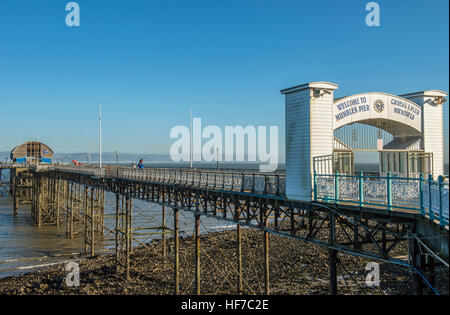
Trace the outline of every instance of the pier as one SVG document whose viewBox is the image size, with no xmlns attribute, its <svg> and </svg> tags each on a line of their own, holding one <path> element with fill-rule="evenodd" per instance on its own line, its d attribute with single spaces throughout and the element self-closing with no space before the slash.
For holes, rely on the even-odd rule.
<svg viewBox="0 0 450 315">
<path fill-rule="evenodd" d="M 356 177 L 352 178 L 340 177 L 338 173 L 316 181 L 314 200 L 309 202 L 291 200 L 285 197 L 285 173 L 264 173 L 245 171 L 229 171 L 153 168 L 138 170 L 129 168 L 62 165 L 26 165 L 0 164 L 1 169 L 19 170 L 11 187 L 15 205 L 25 202 L 31 203 L 31 215 L 36 225 L 65 225 L 67 238 L 84 237 L 86 254 L 96 256 L 96 245 L 104 240 L 107 235 L 114 239 L 117 271 L 125 280 L 130 278 L 130 260 L 133 244 L 139 244 L 136 235 L 143 230 L 135 231 L 133 225 L 133 200 L 141 200 L 163 206 L 162 218 L 167 217 L 169 207 L 173 215 L 173 226 L 166 226 L 164 220 L 144 228 L 160 235 L 164 244 L 170 241 L 173 248 L 174 280 L 174 294 L 180 294 L 180 211 L 194 214 L 196 231 L 193 236 L 196 244 L 195 279 L 196 293 L 201 294 L 200 257 L 200 236 L 198 228 L 203 217 L 210 217 L 237 225 L 237 232 L 235 245 L 237 253 L 241 253 L 242 241 L 239 231 L 244 227 L 260 230 L 264 243 L 264 251 L 260 253 L 265 260 L 264 293 L 270 295 L 270 269 L 269 234 L 314 244 L 329 250 L 330 280 L 330 294 L 337 294 L 337 256 L 339 252 L 403 266 L 413 272 L 417 294 L 421 293 L 425 285 L 419 273 L 429 272 L 439 265 L 448 263 L 448 201 L 448 183 L 435 183 L 422 177 L 418 180 L 405 179 L 405 184 L 421 188 L 405 203 L 397 194 L 379 196 L 378 201 L 370 194 L 363 194 L 366 201 L 357 198 L 345 185 L 369 185 L 370 181 L 380 185 L 391 185 L 388 191 L 397 191 L 405 185 L 400 179 Z M 114 227 L 105 226 L 105 193 L 115 194 Z M 392 256 L 391 252 L 402 242 L 408 242 L 409 254 L 404 260 Z M 236 271 L 242 273 L 242 258 L 238 255 Z M 236 293 L 242 290 L 242 275 L 240 274 Z M 323 180 L 332 182 L 324 185 Z"/>
<path fill-rule="evenodd" d="M 237 229 L 233 245 L 236 256 L 230 264 L 237 280 L 233 286 L 237 295 L 243 292 L 242 232 L 244 228 L 258 231 L 264 244 L 259 254 L 264 262 L 263 274 L 258 275 L 265 295 L 271 293 L 270 260 L 270 235 L 312 244 L 327 251 L 328 257 L 323 263 L 329 267 L 329 294 L 338 294 L 338 265 L 342 254 L 365 258 L 371 261 L 397 265 L 410 271 L 414 281 L 414 291 L 421 295 L 426 287 L 434 292 L 434 281 L 437 268 L 449 266 L 449 182 L 444 176 L 443 128 L 442 113 L 447 93 L 435 90 L 412 93 L 401 96 L 377 92 L 358 94 L 335 99 L 334 92 L 339 85 L 320 81 L 292 87 L 281 91 L 286 100 L 286 171 L 269 173 L 244 170 L 220 170 L 169 168 L 152 168 L 136 169 L 117 166 L 89 165 L 53 164 L 53 150 L 43 143 L 29 142 L 16 147 L 11 153 L 11 163 L 0 163 L 0 170 L 10 169 L 10 183 L 0 182 L 2 193 L 8 192 L 13 197 L 13 214 L 17 215 L 21 204 L 30 204 L 32 221 L 38 226 L 64 226 L 67 239 L 83 238 L 86 255 L 96 256 L 98 246 L 108 239 L 114 242 L 115 272 L 128 282 L 132 274 L 132 253 L 135 245 L 147 246 L 138 236 L 145 235 L 160 239 L 163 260 L 173 260 L 173 294 L 182 294 L 187 287 L 194 286 L 196 294 L 202 294 L 202 272 L 213 272 L 202 267 L 201 221 L 210 218 L 231 224 Z M 192 281 L 183 281 L 180 234 L 183 212 L 193 216 L 192 236 L 195 244 L 190 253 L 194 256 Z M 378 172 L 355 172 L 356 152 L 372 152 L 379 157 Z M 138 216 L 147 215 L 144 211 L 136 211 L 136 200 L 161 206 L 160 218 L 147 220 L 145 225 L 135 226 Z M 115 201 L 112 208 L 105 205 L 108 194 Z M 229 281 L 227 275 L 220 272 L 221 282 Z M 401 245 L 408 250 L 400 255 L 397 250 Z M 166 223 L 170 214 L 172 225 Z"/>
</svg>

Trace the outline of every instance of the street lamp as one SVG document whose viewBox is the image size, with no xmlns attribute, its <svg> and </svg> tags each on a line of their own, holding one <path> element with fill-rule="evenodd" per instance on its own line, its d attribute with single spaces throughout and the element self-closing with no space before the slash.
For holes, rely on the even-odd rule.
<svg viewBox="0 0 450 315">
<path fill-rule="evenodd" d="M 217 158 L 216 156 L 217 162 L 217 170 L 221 169 L 220 168 L 219 163 L 219 148 L 216 148 L 216 154 Z"/>
<path fill-rule="evenodd" d="M 117 151 L 115 152 L 116 156 L 116 163 L 117 177 L 119 176 L 119 152 Z"/>
</svg>

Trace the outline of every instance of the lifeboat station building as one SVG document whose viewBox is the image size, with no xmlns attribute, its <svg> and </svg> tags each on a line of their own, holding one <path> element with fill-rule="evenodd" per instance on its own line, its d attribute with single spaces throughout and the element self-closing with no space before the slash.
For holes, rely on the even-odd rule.
<svg viewBox="0 0 450 315">
<path fill-rule="evenodd" d="M 35 141 L 29 141 L 18 146 L 13 149 L 10 154 L 10 158 L 14 163 L 23 164 L 35 163 L 38 164 L 52 164 L 53 154 L 53 150 L 47 145 L 43 143 Z"/>
<path fill-rule="evenodd" d="M 316 175 L 337 174 L 352 176 L 358 175 L 355 171 L 355 152 L 375 152 L 378 156 L 378 168 L 374 174 L 370 171 L 373 176 L 391 176 L 395 178 L 417 178 L 421 177 L 437 179 L 444 171 L 443 107 L 448 93 L 436 90 L 431 90 L 407 94 L 399 96 L 380 92 L 363 93 L 335 99 L 334 93 L 338 88 L 337 84 L 326 82 L 313 82 L 282 90 L 281 93 L 285 95 L 286 161 L 286 193 L 288 198 L 296 200 L 311 200 L 316 183 L 313 179 Z"/>
</svg>

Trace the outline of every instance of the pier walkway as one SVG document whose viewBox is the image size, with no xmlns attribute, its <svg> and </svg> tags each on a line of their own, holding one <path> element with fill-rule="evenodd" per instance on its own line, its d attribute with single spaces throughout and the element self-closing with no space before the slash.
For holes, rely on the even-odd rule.
<svg viewBox="0 0 450 315">
<path fill-rule="evenodd" d="M 116 250 L 118 264 L 124 267 L 128 277 L 130 252 L 121 242 L 130 243 L 132 235 L 132 199 L 138 199 L 162 205 L 173 209 L 173 235 L 175 252 L 179 252 L 179 235 L 178 214 L 179 210 L 193 213 L 197 228 L 202 216 L 211 217 L 237 224 L 239 230 L 241 226 L 259 229 L 264 233 L 266 265 L 265 280 L 266 287 L 265 292 L 269 294 L 269 233 L 318 245 L 329 250 L 330 260 L 330 293 L 337 294 L 337 281 L 336 264 L 338 251 L 379 261 L 397 264 L 421 273 L 414 273 L 417 292 L 421 292 L 423 285 L 421 274 L 440 264 L 448 266 L 448 183 L 442 177 L 437 183 L 430 179 L 414 179 L 366 176 L 315 175 L 311 202 L 290 200 L 285 197 L 285 176 L 283 172 L 268 173 L 234 170 L 180 169 L 135 169 L 109 166 L 104 168 L 88 166 L 58 165 L 35 165 L 30 167 L 32 176 L 31 193 L 32 214 L 37 225 L 58 224 L 62 220 L 67 224 L 68 234 L 73 236 L 75 220 L 83 224 L 87 252 L 89 247 L 93 255 L 97 232 L 93 217 L 102 217 L 101 195 L 108 192 L 116 195 L 116 228 L 111 232 L 116 234 Z M 408 255 L 405 261 L 392 254 L 401 242 L 408 242 Z M 179 266 L 179 258 L 175 258 L 175 282 Z M 61 201 L 70 208 L 65 214 Z M 179 283 L 175 283 L 174 290 L 178 294 Z M 239 237 L 236 242 L 239 249 L 240 243 Z M 126 235 L 124 239 L 117 235 Z M 201 280 L 197 275 L 196 282 Z M 16 187 L 13 192 L 21 189 Z M 76 206 L 70 201 L 75 200 Z"/>
</svg>

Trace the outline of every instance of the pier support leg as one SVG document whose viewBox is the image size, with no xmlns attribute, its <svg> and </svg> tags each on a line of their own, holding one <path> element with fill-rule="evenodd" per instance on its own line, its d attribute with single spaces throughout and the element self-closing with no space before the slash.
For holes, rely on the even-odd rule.
<svg viewBox="0 0 450 315">
<path fill-rule="evenodd" d="M 105 190 L 102 190 L 101 199 L 101 233 L 102 237 L 104 237 L 105 231 L 104 219 L 105 211 L 105 201 L 106 203 L 105 196 Z"/>
<path fill-rule="evenodd" d="M 100 218 L 101 212 L 100 190 L 98 189 L 97 188 L 94 200 L 95 202 L 95 208 L 94 213 L 96 214 L 95 219 L 95 223 L 96 227 L 95 229 L 96 233 L 100 234 L 101 230 L 100 222 L 101 216 Z"/>
<path fill-rule="evenodd" d="M 43 205 L 42 200 L 42 183 L 41 178 L 38 178 L 37 191 L 37 219 L 38 227 L 41 227 L 42 223 L 42 209 Z"/>
<path fill-rule="evenodd" d="M 430 255 L 428 255 L 427 260 L 428 269 L 429 273 L 429 280 L 430 284 L 434 289 L 435 285 L 435 273 L 434 258 Z M 430 294 L 434 294 L 431 289 L 430 290 Z"/>
<path fill-rule="evenodd" d="M 237 224 L 237 248 L 238 268 L 238 277 L 237 290 L 237 294 L 239 295 L 243 293 L 243 280 L 242 269 L 243 271 L 242 264 L 242 238 L 241 225 Z"/>
<path fill-rule="evenodd" d="M 130 197 L 129 204 L 129 214 L 128 212 L 129 220 L 129 251 L 130 255 L 132 254 L 133 250 L 133 201 Z"/>
<path fill-rule="evenodd" d="M 89 211 L 88 196 L 88 188 L 89 187 L 85 186 L 84 193 L 84 227 L 85 249 L 85 253 L 89 252 L 88 251 L 88 215 Z"/>
<path fill-rule="evenodd" d="M 173 209 L 174 217 L 174 226 L 173 230 L 174 236 L 173 234 L 174 240 L 174 287 L 174 292 L 175 296 L 180 294 L 179 280 L 179 232 L 178 211 L 180 211 L 176 208 Z"/>
<path fill-rule="evenodd" d="M 166 238 L 165 231 L 166 227 L 165 222 L 166 222 L 165 217 L 165 206 L 163 203 L 162 208 L 162 251 L 163 263 L 165 262 L 166 256 Z"/>
<path fill-rule="evenodd" d="M 72 182 L 70 192 L 70 239 L 73 239 L 74 235 L 74 185 Z"/>
<path fill-rule="evenodd" d="M 61 180 L 57 179 L 55 181 L 55 199 L 56 197 L 55 205 L 56 209 L 55 210 L 56 222 L 56 226 L 59 227 L 60 221 L 60 181 Z"/>
<path fill-rule="evenodd" d="M 120 273 L 119 272 L 119 262 L 120 264 L 119 257 L 119 219 L 120 199 L 120 195 L 118 194 L 116 194 L 116 203 L 115 222 L 115 248 L 116 268 L 116 274 Z"/>
<path fill-rule="evenodd" d="M 266 231 L 264 231 L 264 252 L 265 272 L 265 295 L 269 295 L 270 293 L 270 274 L 269 253 L 269 233 Z M 267 211 L 266 209 L 265 217 L 264 222 L 265 220 L 264 227 L 268 229 L 268 222 Z"/>
<path fill-rule="evenodd" d="M 359 233 L 358 235 L 359 225 L 360 220 L 359 216 L 356 216 L 354 220 L 355 220 L 354 227 L 354 248 L 357 249 L 359 248 Z"/>
<path fill-rule="evenodd" d="M 18 215 L 18 200 L 17 191 L 17 187 L 15 187 L 13 189 L 13 215 L 16 216 Z M 14 186 L 15 186 L 16 180 L 14 182 Z"/>
<path fill-rule="evenodd" d="M 131 202 L 130 204 L 130 199 L 127 195 L 126 199 L 126 203 L 125 226 L 126 245 L 125 243 L 125 268 L 126 280 L 130 280 L 130 218 L 129 218 Z"/>
<path fill-rule="evenodd" d="M 91 256 L 93 257 L 95 254 L 95 211 L 94 204 L 95 192 L 94 188 L 91 188 L 90 205 L 90 217 L 91 237 L 90 241 L 91 251 Z"/>
<path fill-rule="evenodd" d="M 10 188 L 11 194 L 12 192 L 13 202 L 13 215 L 16 216 L 18 215 L 18 204 L 17 183 L 17 178 L 18 174 L 16 170 L 15 171 L 15 176 L 13 176 Z"/>
<path fill-rule="evenodd" d="M 337 257 L 337 251 L 335 250 L 329 250 L 329 254 L 330 274 L 330 294 L 333 295 L 337 295 L 338 292 L 337 287 L 337 261 L 336 263 Z"/>
<path fill-rule="evenodd" d="M 201 266 L 200 257 L 200 215 L 196 214 L 195 217 L 195 240 L 196 260 L 195 283 L 196 294 L 199 295 L 201 290 L 200 287 L 201 283 L 200 276 L 200 270 Z"/>
<path fill-rule="evenodd" d="M 414 239 L 410 239 L 409 244 L 409 245 L 411 264 L 414 267 L 418 270 L 422 272 L 422 263 L 423 257 L 420 251 L 418 242 Z M 418 271 L 412 270 L 413 275 L 413 279 L 414 293 L 417 295 L 423 295 L 423 281 L 421 277 L 417 272 Z"/>
<path fill-rule="evenodd" d="M 333 249 L 329 249 L 329 254 L 330 276 L 330 294 L 332 295 L 336 295 L 338 294 L 337 285 L 337 250 Z M 335 244 L 336 237 L 335 230 L 335 214 L 331 211 L 329 215 L 330 221 L 329 227 L 330 229 L 329 242 L 333 247 Z"/>
</svg>

